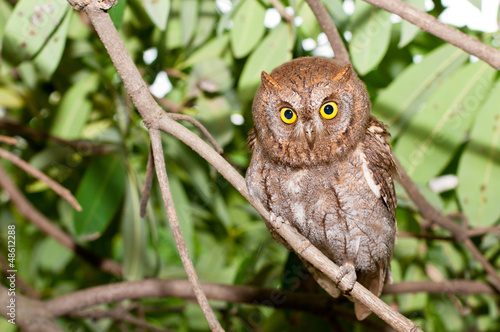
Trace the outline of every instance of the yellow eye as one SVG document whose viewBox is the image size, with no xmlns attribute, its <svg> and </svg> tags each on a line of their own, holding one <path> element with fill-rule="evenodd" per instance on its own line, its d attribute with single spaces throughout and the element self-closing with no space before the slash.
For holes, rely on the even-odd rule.
<svg viewBox="0 0 500 332">
<path fill-rule="evenodd" d="M 320 109 L 320 113 L 326 120 L 332 119 L 337 115 L 338 111 L 338 107 L 336 103 L 334 102 L 328 102 L 324 104 L 323 104 Z"/>
<path fill-rule="evenodd" d="M 283 122 L 287 124 L 291 124 L 295 122 L 297 118 L 297 116 L 295 112 L 291 109 L 286 107 L 282 107 L 280 113 L 281 111 L 281 118 Z"/>
</svg>

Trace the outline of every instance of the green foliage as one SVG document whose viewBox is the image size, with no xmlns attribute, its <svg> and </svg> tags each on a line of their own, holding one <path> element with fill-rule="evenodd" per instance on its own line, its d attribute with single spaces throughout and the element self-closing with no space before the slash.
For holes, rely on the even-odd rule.
<svg viewBox="0 0 500 332">
<path fill-rule="evenodd" d="M 14 7 L 12 1 L 0 0 L 1 75 L 0 80 L 0 134 L 18 137 L 16 146 L 1 145 L 39 169 L 73 192 L 84 209 L 78 213 L 43 184 L 4 160 L 0 161 L 31 203 L 54 223 L 93 253 L 119 261 L 125 268 L 124 280 L 136 280 L 148 277 L 186 278 L 167 220 L 158 184 L 154 180 L 146 219 L 140 218 L 140 198 L 145 176 L 150 140 L 104 48 L 87 21 L 62 0 L 50 1 L 19 0 Z M 464 213 L 472 227 L 497 226 L 500 221 L 500 112 L 500 82 L 497 72 L 481 61 L 472 64 L 464 52 L 404 22 L 391 24 L 390 14 L 357 0 L 354 15 L 344 14 L 341 0 L 323 1 L 346 40 L 355 69 L 366 83 L 373 102 L 373 113 L 389 124 L 395 152 L 430 203 L 444 213 Z M 304 0 L 284 1 L 303 21 L 282 21 L 273 28 L 264 27 L 265 12 L 272 7 L 268 1 L 252 0 L 233 1 L 232 9 L 223 13 L 212 0 L 120 0 L 110 13 L 120 35 L 147 83 L 152 84 L 160 71 L 167 71 L 173 89 L 165 97 L 205 125 L 225 151 L 223 156 L 244 173 L 250 157 L 246 144 L 247 132 L 252 127 L 251 102 L 262 74 L 290 59 L 315 53 L 301 47 L 307 37 L 319 42 L 321 29 Z M 261 219 L 237 191 L 197 154 L 172 137 L 163 136 L 169 181 L 184 237 L 201 281 L 307 291 L 309 286 L 300 273 L 300 263 L 270 237 Z M 3 241 L 8 224 L 17 224 L 18 275 L 46 299 L 93 286 L 119 281 L 96 269 L 43 233 L 20 215 L 5 193 L 0 192 L 0 232 Z M 470 296 L 418 293 L 381 297 L 428 331 L 500 331 L 498 297 L 483 295 Z M 446 279 L 487 280 L 485 272 L 465 248 L 456 242 L 403 237 L 398 240 L 391 265 L 395 282 Z M 328 330 L 328 322 L 323 318 L 294 311 L 275 310 L 264 306 L 217 302 L 213 305 L 227 331 L 281 331 Z M 150 323 L 177 331 L 209 331 L 199 306 L 183 299 L 140 299 L 146 309 L 162 308 L 161 313 L 145 310 L 145 319 Z M 401 188 L 397 186 L 399 231 L 420 233 L 422 218 Z M 66 317 L 59 319 L 60 325 L 83 331 L 117 331 L 120 325 L 112 320 L 93 321 Z M 472 239 L 495 267 L 500 266 L 498 233 Z M 456 175 L 459 187 L 433 193 L 428 182 L 441 175 Z M 369 328 L 341 317 L 335 322 L 345 331 L 364 331 Z M 498 42 L 498 35 L 462 30 L 488 44 Z M 145 50 L 156 49 L 158 56 L 152 62 L 144 57 Z M 12 331 L 12 326 L 0 319 L 0 330 Z M 427 232 L 440 236 L 449 235 L 435 227 Z M 424 0 L 407 0 L 411 4 L 422 9 Z M 437 17 L 443 9 L 438 5 L 430 14 Z M 40 133 L 47 133 L 61 139 L 78 141 L 53 140 Z M 350 311 L 349 302 L 338 302 Z M 189 123 L 184 125 L 198 133 Z M 4 244 L 0 251 L 5 256 Z"/>
</svg>

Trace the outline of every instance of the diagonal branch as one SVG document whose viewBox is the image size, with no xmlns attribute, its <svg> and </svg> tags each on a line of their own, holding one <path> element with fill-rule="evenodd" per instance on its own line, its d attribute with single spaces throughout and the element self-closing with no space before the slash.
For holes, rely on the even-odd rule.
<svg viewBox="0 0 500 332">
<path fill-rule="evenodd" d="M 415 25 L 421 29 L 434 35 L 449 43 L 454 45 L 486 62 L 496 69 L 500 69 L 500 51 L 477 40 L 455 28 L 441 22 L 431 15 L 421 11 L 402 1 L 398 0 L 363 0 L 366 2 L 390 12 L 398 15 L 407 21 Z"/>
<path fill-rule="evenodd" d="M 321 0 L 306 0 L 311 9 L 316 17 L 322 29 L 326 35 L 334 52 L 334 57 L 338 60 L 343 64 L 350 63 L 350 59 L 349 54 L 345 46 L 333 20 L 326 9 Z"/>
<path fill-rule="evenodd" d="M 160 131 L 156 129 L 150 129 L 151 144 L 156 172 L 169 222 L 176 244 L 180 256 L 189 280 L 191 282 L 194 292 L 212 331 L 223 331 L 223 330 L 207 300 L 206 296 L 201 288 L 198 278 L 185 243 L 175 209 L 169 185 L 166 169 Z"/>
<path fill-rule="evenodd" d="M 82 209 L 80 205 L 70 191 L 62 186 L 58 183 L 39 170 L 23 160 L 9 152 L 1 148 L 0 149 L 0 158 L 3 158 L 11 162 L 26 172 L 30 174 L 34 177 L 48 185 L 51 189 L 61 197 L 67 201 L 70 205 L 78 211 L 81 211 Z"/>
</svg>

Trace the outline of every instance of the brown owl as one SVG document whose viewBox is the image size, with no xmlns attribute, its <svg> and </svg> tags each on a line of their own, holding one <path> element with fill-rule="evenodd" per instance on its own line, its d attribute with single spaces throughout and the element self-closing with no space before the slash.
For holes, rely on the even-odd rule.
<svg viewBox="0 0 500 332">
<path fill-rule="evenodd" d="M 272 218 L 281 218 L 291 223 L 305 237 L 341 268 L 341 277 L 336 283 L 345 278 L 353 287 L 356 280 L 380 297 L 384 283 L 392 281 L 390 266 L 397 229 L 395 216 L 396 200 L 393 182 L 396 170 L 389 141 L 389 134 L 384 124 L 370 114 L 371 106 L 366 88 L 349 64 L 343 67 L 333 60 L 319 57 L 304 57 L 286 63 L 273 70 L 270 75 L 263 71 L 260 85 L 253 103 L 254 126 L 249 134 L 248 144 L 253 153 L 246 177 L 246 182 L 251 196 L 260 200 L 269 211 Z M 370 314 L 369 308 L 355 301 L 355 308 L 357 319 L 363 319 Z M 275 231 L 273 237 L 283 243 Z M 267 226 L 273 234 L 272 226 Z"/>
</svg>

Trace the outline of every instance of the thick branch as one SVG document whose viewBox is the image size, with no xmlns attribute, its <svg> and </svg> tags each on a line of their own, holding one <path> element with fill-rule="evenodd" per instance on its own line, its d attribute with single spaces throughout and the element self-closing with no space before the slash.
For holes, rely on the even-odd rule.
<svg viewBox="0 0 500 332">
<path fill-rule="evenodd" d="M 311 9 L 316 17 L 322 29 L 326 35 L 334 52 L 334 56 L 337 60 L 343 64 L 350 63 L 350 59 L 349 54 L 337 29 L 333 20 L 326 9 L 321 0 L 306 0 Z"/>
<path fill-rule="evenodd" d="M 0 165 L 0 187 L 2 187 L 9 196 L 11 201 L 17 208 L 20 214 L 26 218 L 40 230 L 56 240 L 65 247 L 79 255 L 91 264 L 98 267 L 105 272 L 117 275 L 122 275 L 122 268 L 119 264 L 112 260 L 99 257 L 93 253 L 75 243 L 73 239 L 54 224 L 42 214 L 26 199 L 9 177 L 5 170 Z"/>
<path fill-rule="evenodd" d="M 431 15 L 421 11 L 402 1 L 398 0 L 363 0 L 366 2 L 390 12 L 398 15 L 402 18 L 415 25 L 424 31 L 428 32 L 438 37 L 447 42 L 456 46 L 486 62 L 496 69 L 500 69 L 500 50 L 495 49 L 471 37 L 457 29 L 441 22 Z"/>
</svg>

